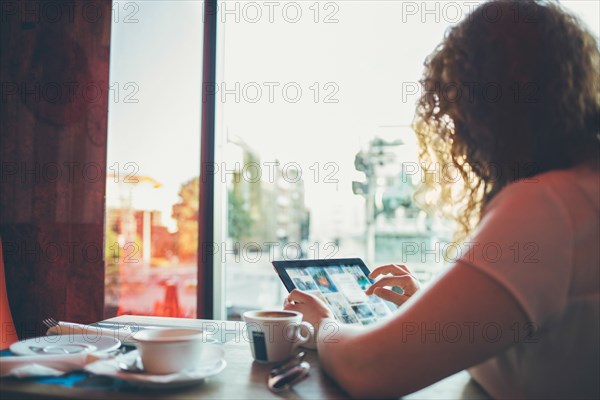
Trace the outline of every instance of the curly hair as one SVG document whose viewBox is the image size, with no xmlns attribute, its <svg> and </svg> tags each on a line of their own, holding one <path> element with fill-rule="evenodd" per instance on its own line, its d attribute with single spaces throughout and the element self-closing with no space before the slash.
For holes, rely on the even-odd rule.
<svg viewBox="0 0 600 400">
<path fill-rule="evenodd" d="M 415 195 L 415 200 L 426 209 L 434 209 L 458 222 L 457 239 L 465 239 L 478 223 L 486 205 L 500 190 L 511 182 L 551 170 L 569 168 L 593 159 L 597 162 L 599 153 L 600 91 L 600 55 L 597 41 L 576 17 L 564 11 L 558 3 L 551 1 L 527 0 L 496 0 L 481 4 L 466 19 L 446 32 L 444 40 L 425 61 L 421 95 L 417 103 L 414 127 L 419 143 L 422 169 L 446 172 L 441 174 L 428 174 Z M 452 170 L 455 176 L 445 176 Z"/>
</svg>

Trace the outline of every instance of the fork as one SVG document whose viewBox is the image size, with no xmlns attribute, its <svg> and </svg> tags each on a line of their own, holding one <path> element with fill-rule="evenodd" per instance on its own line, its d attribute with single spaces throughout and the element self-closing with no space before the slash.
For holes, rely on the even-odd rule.
<svg viewBox="0 0 600 400">
<path fill-rule="evenodd" d="M 41 321 L 48 329 L 61 325 L 67 327 L 71 326 L 83 328 L 93 327 L 96 329 L 106 329 L 99 326 L 88 325 L 75 323 L 64 322 L 60 322 L 53 318 L 47 318 Z M 131 330 L 131 327 L 127 325 L 115 325 L 118 330 Z M 109 329 L 111 332 L 115 328 Z"/>
<path fill-rule="evenodd" d="M 119 339 L 123 344 L 128 345 L 134 344 L 134 340 L 132 338 L 133 332 L 130 326 L 117 324 L 112 328 L 106 328 L 98 326 L 75 323 L 67 322 L 60 322 L 53 318 L 46 318 L 42 320 L 43 325 L 50 329 L 59 327 L 58 332 L 54 331 L 53 334 L 86 334 L 99 335 Z"/>
<path fill-rule="evenodd" d="M 47 318 L 43 320 L 42 319 L 42 323 L 49 329 L 59 325 L 59 321 L 53 318 Z"/>
</svg>

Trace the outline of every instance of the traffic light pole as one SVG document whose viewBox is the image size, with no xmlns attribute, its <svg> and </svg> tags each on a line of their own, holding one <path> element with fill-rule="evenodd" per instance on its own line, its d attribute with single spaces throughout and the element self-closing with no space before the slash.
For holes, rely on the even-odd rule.
<svg viewBox="0 0 600 400">
<path fill-rule="evenodd" d="M 375 259 L 375 186 L 375 182 L 371 181 L 375 178 L 372 176 L 367 178 L 369 183 L 368 187 L 368 191 L 366 195 L 366 253 L 367 265 L 373 266 Z"/>
</svg>

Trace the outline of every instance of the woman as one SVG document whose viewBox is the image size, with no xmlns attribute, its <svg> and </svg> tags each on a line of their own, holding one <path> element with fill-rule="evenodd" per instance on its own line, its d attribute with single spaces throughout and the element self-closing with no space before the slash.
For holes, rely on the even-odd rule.
<svg viewBox="0 0 600 400">
<path fill-rule="evenodd" d="M 600 226 L 599 179 L 600 56 L 595 38 L 557 4 L 548 2 L 499 0 L 480 5 L 471 15 L 447 33 L 445 40 L 426 61 L 423 83 L 424 91 L 417 106 L 415 129 L 419 138 L 424 169 L 450 165 L 463 176 L 463 190 L 458 191 L 452 181 L 424 182 L 424 190 L 438 190 L 440 207 L 455 213 L 466 251 L 423 291 L 405 266 L 389 265 L 373 270 L 372 277 L 386 275 L 366 291 L 400 305 L 393 318 L 364 330 L 338 324 L 322 301 L 297 289 L 287 297 L 285 309 L 300 311 L 318 329 L 317 346 L 324 368 L 342 387 L 355 397 L 391 397 L 410 393 L 466 368 L 491 396 L 499 398 L 547 398 L 600 397 L 599 306 Z M 401 286 L 404 295 L 390 290 L 388 286 Z"/>
</svg>

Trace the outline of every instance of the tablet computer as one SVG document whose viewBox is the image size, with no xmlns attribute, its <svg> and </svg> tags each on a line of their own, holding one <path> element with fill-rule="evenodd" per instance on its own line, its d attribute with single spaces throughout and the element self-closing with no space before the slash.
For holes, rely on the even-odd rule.
<svg viewBox="0 0 600 400">
<path fill-rule="evenodd" d="M 396 307 L 391 303 L 384 301 L 375 295 L 367 296 L 364 292 L 374 281 L 368 277 L 370 272 L 361 258 L 345 258 L 341 259 L 324 259 L 302 260 L 273 261 L 274 267 L 289 293 L 296 288 L 315 295 L 325 302 L 338 320 L 344 323 L 359 325 L 368 325 L 384 317 L 389 316 Z"/>
</svg>

